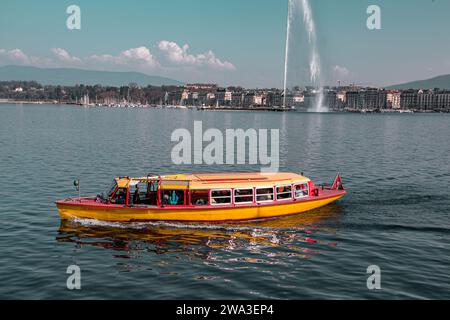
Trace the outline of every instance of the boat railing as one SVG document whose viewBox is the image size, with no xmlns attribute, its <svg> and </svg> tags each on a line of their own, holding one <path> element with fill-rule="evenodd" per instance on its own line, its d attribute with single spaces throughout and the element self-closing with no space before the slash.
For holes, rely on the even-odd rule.
<svg viewBox="0 0 450 320">
<path fill-rule="evenodd" d="M 147 176 L 148 179 L 154 177 L 158 178 L 158 180 L 161 180 L 161 176 L 160 174 L 152 173 L 148 173 Z"/>
<path fill-rule="evenodd" d="M 333 187 L 329 184 L 327 183 L 324 183 L 316 185 L 322 190 L 331 190 L 332 188 Z"/>
</svg>

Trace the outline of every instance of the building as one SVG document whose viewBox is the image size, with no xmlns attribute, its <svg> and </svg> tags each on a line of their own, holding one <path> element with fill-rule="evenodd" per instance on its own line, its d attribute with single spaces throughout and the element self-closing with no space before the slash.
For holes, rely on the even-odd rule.
<svg viewBox="0 0 450 320">
<path fill-rule="evenodd" d="M 218 88 L 215 93 L 215 105 L 219 106 L 223 106 L 225 105 L 225 101 L 226 89 L 220 88 Z"/>
<path fill-rule="evenodd" d="M 283 96 L 281 91 L 277 90 L 272 90 L 268 92 L 266 98 L 266 102 L 267 106 L 272 107 L 279 107 L 283 105 Z"/>
<path fill-rule="evenodd" d="M 243 104 L 243 93 L 241 92 L 232 92 L 231 97 L 231 106 L 236 107 L 241 107 Z"/>
<path fill-rule="evenodd" d="M 232 99 L 233 91 L 227 89 L 225 92 L 224 101 L 224 105 L 228 106 L 232 105 Z"/>
<path fill-rule="evenodd" d="M 368 89 L 361 91 L 360 92 L 360 108 L 364 109 L 373 110 L 385 109 L 386 107 L 387 93 L 385 90 L 382 90 L 374 88 L 368 88 Z"/>
<path fill-rule="evenodd" d="M 197 105 L 200 106 L 207 106 L 208 104 L 208 98 L 207 100 L 208 93 L 204 92 L 198 92 L 197 97 Z"/>
<path fill-rule="evenodd" d="M 434 111 L 445 112 L 449 112 L 450 110 L 450 91 L 447 91 L 444 90 L 440 91 L 436 91 L 435 94 L 434 107 Z"/>
<path fill-rule="evenodd" d="M 345 108 L 352 110 L 363 109 L 361 108 L 360 107 L 360 96 L 359 91 L 348 91 L 346 92 L 345 101 L 346 101 Z"/>
<path fill-rule="evenodd" d="M 386 107 L 389 109 L 400 109 L 401 105 L 400 106 L 401 96 L 401 92 L 396 90 L 391 90 L 387 92 L 386 99 L 387 100 Z"/>
<path fill-rule="evenodd" d="M 324 100 L 323 104 L 329 108 L 329 109 L 333 110 L 337 109 L 337 95 L 336 91 L 332 90 L 328 90 L 324 95 Z"/>
<path fill-rule="evenodd" d="M 288 93 L 285 98 L 283 95 L 283 103 L 281 104 L 286 104 L 282 106 L 285 107 L 293 107 L 295 104 L 294 99 L 294 95 L 289 93 Z"/>
<path fill-rule="evenodd" d="M 416 108 L 423 111 L 433 110 L 435 107 L 435 95 L 433 91 L 431 90 L 419 90 L 418 92 L 417 99 L 417 103 Z"/>
<path fill-rule="evenodd" d="M 255 98 L 255 93 L 253 92 L 248 92 L 244 94 L 243 99 L 243 107 L 248 107 L 253 106 Z"/>
<path fill-rule="evenodd" d="M 257 106 L 264 106 L 266 103 L 266 98 L 265 94 L 259 93 L 254 95 L 253 104 Z"/>
<path fill-rule="evenodd" d="M 184 87 L 188 90 L 193 91 L 216 91 L 217 87 L 218 87 L 217 84 L 202 84 L 199 83 L 195 84 L 188 84 Z"/>
<path fill-rule="evenodd" d="M 412 110 L 417 108 L 418 90 L 415 90 L 411 89 L 409 90 L 405 90 L 401 92 L 400 99 L 400 108 L 404 110 Z"/>
</svg>

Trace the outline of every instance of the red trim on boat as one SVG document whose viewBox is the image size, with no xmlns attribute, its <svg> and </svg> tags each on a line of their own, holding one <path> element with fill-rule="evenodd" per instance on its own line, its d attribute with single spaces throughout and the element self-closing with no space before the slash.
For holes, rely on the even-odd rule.
<svg viewBox="0 0 450 320">
<path fill-rule="evenodd" d="M 55 202 L 57 205 L 78 206 L 86 207 L 96 209 L 116 209 L 147 210 L 183 210 L 189 209 L 190 210 L 211 210 L 213 211 L 219 209 L 232 209 L 237 207 L 241 208 L 264 207 L 286 205 L 302 202 L 309 202 L 323 200 L 345 195 L 347 191 L 341 190 L 321 190 L 319 196 L 311 196 L 301 199 L 293 199 L 289 201 L 275 201 L 271 203 L 260 203 L 254 204 L 254 203 L 238 205 L 234 204 L 230 205 L 198 206 L 185 205 L 179 206 L 174 206 L 166 205 L 163 207 L 159 206 L 151 207 L 152 206 L 144 207 L 139 207 L 122 205 L 100 204 L 91 197 L 76 199 L 68 199 L 60 200 Z"/>
</svg>

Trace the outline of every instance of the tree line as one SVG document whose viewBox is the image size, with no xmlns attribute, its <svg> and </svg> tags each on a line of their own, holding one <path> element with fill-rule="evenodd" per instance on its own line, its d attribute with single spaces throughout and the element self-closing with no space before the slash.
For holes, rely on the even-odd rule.
<svg viewBox="0 0 450 320">
<path fill-rule="evenodd" d="M 97 85 L 78 85 L 72 86 L 50 85 L 43 85 L 35 81 L 0 81 L 0 99 L 22 100 L 29 101 L 53 101 L 69 103 L 78 103 L 84 96 L 89 95 L 91 103 L 115 103 L 125 101 L 132 103 L 149 104 L 160 104 L 164 99 L 166 93 L 183 89 L 175 86 L 151 86 L 141 87 L 134 83 L 125 86 L 117 87 Z"/>
</svg>

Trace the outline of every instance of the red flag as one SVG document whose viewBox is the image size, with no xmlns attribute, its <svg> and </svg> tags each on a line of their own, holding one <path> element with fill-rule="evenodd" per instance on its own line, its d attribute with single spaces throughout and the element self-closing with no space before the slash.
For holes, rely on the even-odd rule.
<svg viewBox="0 0 450 320">
<path fill-rule="evenodd" d="M 336 177 L 332 186 L 332 190 L 344 190 L 344 189 L 341 179 L 340 175 L 338 174 Z"/>
</svg>

